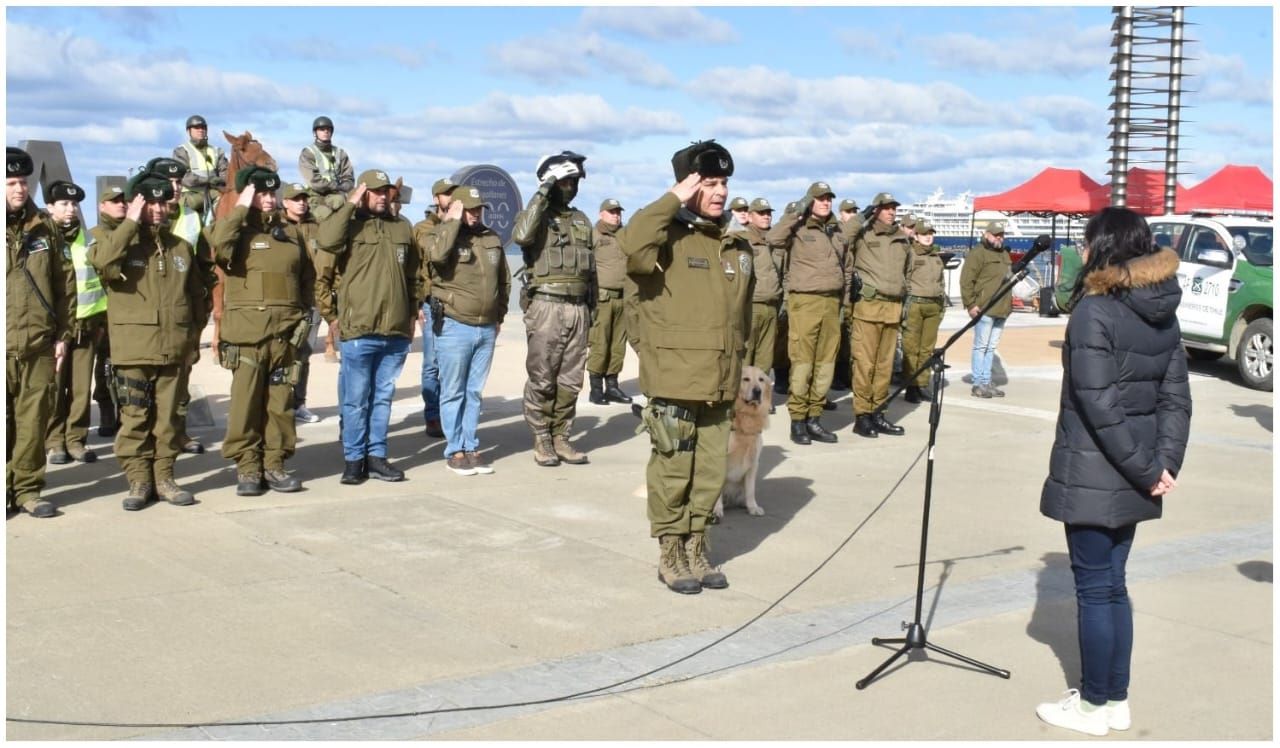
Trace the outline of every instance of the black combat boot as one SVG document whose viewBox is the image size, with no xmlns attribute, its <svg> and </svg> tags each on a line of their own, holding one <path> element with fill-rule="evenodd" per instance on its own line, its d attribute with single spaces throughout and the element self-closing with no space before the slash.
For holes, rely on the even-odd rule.
<svg viewBox="0 0 1280 748">
<path fill-rule="evenodd" d="M 339 483 L 350 485 L 359 484 L 365 481 L 368 477 L 366 461 L 364 458 L 358 460 L 345 462 L 345 468 Z"/>
<path fill-rule="evenodd" d="M 877 438 L 878 434 L 871 415 L 862 414 L 856 416 L 856 421 L 853 430 L 855 434 L 870 438 Z"/>
<path fill-rule="evenodd" d="M 367 468 L 369 476 L 385 481 L 396 482 L 405 480 L 405 472 L 395 468 L 389 463 L 385 457 L 370 455 L 367 458 Z"/>
<path fill-rule="evenodd" d="M 618 384 L 617 375 L 606 375 L 604 393 L 606 400 L 623 404 L 630 404 L 633 399 L 620 389 Z"/>
<path fill-rule="evenodd" d="M 874 429 L 882 434 L 891 435 L 902 435 L 906 432 L 904 428 L 893 424 L 887 421 L 882 413 L 877 413 L 872 416 Z"/>
<path fill-rule="evenodd" d="M 255 471 L 239 472 L 237 478 L 236 496 L 260 496 L 264 494 L 266 490 L 263 484 L 263 478 L 262 473 Z"/>
<path fill-rule="evenodd" d="M 282 469 L 268 469 L 264 471 L 263 478 L 267 486 L 275 491 L 282 492 L 293 492 L 300 491 L 302 487 L 300 479 Z"/>
<path fill-rule="evenodd" d="M 804 420 L 793 420 L 791 423 L 791 433 L 790 438 L 794 443 L 802 445 L 807 445 L 811 444 L 811 439 Z"/>
<path fill-rule="evenodd" d="M 824 402 L 823 406 L 823 410 L 828 412 L 837 410 L 838 404 L 828 399 Z"/>
<path fill-rule="evenodd" d="M 819 441 L 826 443 L 834 443 L 838 441 L 838 437 L 824 428 L 821 424 L 819 417 L 810 417 L 805 423 L 805 428 L 809 436 Z"/>
<path fill-rule="evenodd" d="M 904 401 L 911 403 L 921 403 L 924 399 L 920 388 L 914 385 L 912 385 L 907 387 L 904 393 Z"/>
<path fill-rule="evenodd" d="M 589 373 L 589 401 L 594 404 L 598 404 L 603 405 L 609 402 L 604 393 L 603 386 L 603 375 L 593 373 Z"/>
</svg>

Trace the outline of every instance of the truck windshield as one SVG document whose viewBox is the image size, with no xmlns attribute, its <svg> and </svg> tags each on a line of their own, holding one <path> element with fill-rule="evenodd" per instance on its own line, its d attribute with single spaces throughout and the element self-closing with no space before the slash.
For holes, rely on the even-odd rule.
<svg viewBox="0 0 1280 748">
<path fill-rule="evenodd" d="M 1272 266 L 1272 241 L 1273 229 L 1269 227 L 1228 227 L 1233 239 L 1234 245 L 1242 251 L 1248 261 L 1255 266 Z"/>
</svg>

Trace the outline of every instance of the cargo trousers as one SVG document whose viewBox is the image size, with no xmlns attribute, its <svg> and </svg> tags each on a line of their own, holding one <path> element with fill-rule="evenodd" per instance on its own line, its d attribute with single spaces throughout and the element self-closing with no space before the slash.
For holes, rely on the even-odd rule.
<svg viewBox="0 0 1280 748">
<path fill-rule="evenodd" d="M 284 461 L 293 456 L 296 448 L 296 425 L 294 415 L 293 385 L 289 381 L 297 353 L 288 341 L 274 336 L 257 344 L 239 345 L 238 360 L 233 367 L 226 435 L 221 448 L 221 455 L 236 462 L 238 473 L 244 475 L 259 473 L 264 469 L 278 471 L 284 469 Z"/>
<path fill-rule="evenodd" d="M 854 370 L 853 408 L 855 415 L 869 415 L 887 398 L 891 381 L 901 317 L 901 302 L 878 299 L 860 299 L 855 303 L 851 347 Z"/>
<path fill-rule="evenodd" d="M 921 297 L 910 297 L 907 307 L 906 320 L 903 332 L 903 377 L 910 377 L 932 354 L 937 342 L 937 336 L 944 311 L 943 304 L 938 300 Z M 925 370 L 914 381 L 906 383 L 921 387 L 929 385 L 932 372 Z"/>
<path fill-rule="evenodd" d="M 778 330 L 779 302 L 752 302 L 751 307 L 751 326 L 746 343 L 746 354 L 744 360 L 744 365 L 757 367 L 769 374 L 773 366 L 775 349 Z"/>
<path fill-rule="evenodd" d="M 526 421 L 535 435 L 547 434 L 568 436 L 576 410 L 576 403 L 583 384 L 583 372 L 586 361 L 590 314 L 586 304 L 554 301 L 534 297 L 524 314 L 527 342 L 526 372 L 527 380 L 523 397 L 523 410 Z"/>
<path fill-rule="evenodd" d="M 79 338 L 68 343 L 66 359 L 56 377 L 54 400 L 49 420 L 45 443 L 46 449 L 63 449 L 72 445 L 85 446 L 91 419 L 91 405 L 95 379 L 95 363 L 99 354 L 100 340 L 106 333 L 106 315 L 104 313 L 80 322 L 82 332 Z M 109 399 L 105 404 L 99 400 L 100 407 L 112 407 Z M 100 399 L 107 393 L 98 392 Z"/>
<path fill-rule="evenodd" d="M 627 322 L 621 290 L 600 289 L 594 317 L 589 333 L 589 352 L 586 364 L 587 372 L 597 375 L 617 376 L 623 367 L 627 334 Z"/>
<path fill-rule="evenodd" d="M 52 349 L 31 356 L 6 358 L 6 486 L 9 505 L 15 508 L 38 498 L 45 485 L 46 456 L 44 448 L 47 426 L 53 405 L 55 381 L 55 361 Z"/>
<path fill-rule="evenodd" d="M 691 439 L 694 443 L 665 454 L 653 447 L 646 470 L 647 510 L 651 528 L 651 537 L 705 532 L 726 479 L 728 444 L 732 419 L 733 401 L 709 402 L 662 399 L 664 403 L 682 408 L 689 417 L 680 423 L 682 439 Z"/>
<path fill-rule="evenodd" d="M 163 365 L 117 365 L 115 371 L 120 410 L 120 426 L 115 439 L 114 452 L 129 482 L 156 483 L 173 478 L 173 466 L 182 446 L 180 439 L 183 431 L 177 403 L 186 395 L 188 366 L 182 363 Z"/>
<path fill-rule="evenodd" d="M 791 292 L 788 298 L 788 353 L 790 361 L 790 385 L 787 406 L 792 420 L 796 421 L 821 416 L 834 374 L 840 332 L 839 295 L 832 295 Z"/>
</svg>

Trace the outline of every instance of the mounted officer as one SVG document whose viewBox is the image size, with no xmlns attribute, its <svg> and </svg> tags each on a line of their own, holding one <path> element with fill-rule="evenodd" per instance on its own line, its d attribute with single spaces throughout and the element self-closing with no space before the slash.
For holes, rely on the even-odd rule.
<svg viewBox="0 0 1280 748">
<path fill-rule="evenodd" d="M 182 164 L 187 170 L 181 179 L 183 189 L 181 198 L 186 207 L 199 213 L 204 222 L 212 216 L 217 198 L 225 187 L 229 164 L 228 158 L 222 148 L 211 145 L 208 141 L 208 124 L 201 115 L 192 115 L 185 121 L 188 140 L 173 150 L 173 158 Z"/>
<path fill-rule="evenodd" d="M 327 116 L 315 117 L 312 127 L 314 142 L 304 147 L 299 155 L 299 173 L 311 192 L 310 203 L 312 211 L 318 220 L 322 220 L 334 211 L 339 209 L 355 185 L 355 177 L 352 165 L 345 150 L 332 144 L 334 129 L 333 121 Z"/>
</svg>

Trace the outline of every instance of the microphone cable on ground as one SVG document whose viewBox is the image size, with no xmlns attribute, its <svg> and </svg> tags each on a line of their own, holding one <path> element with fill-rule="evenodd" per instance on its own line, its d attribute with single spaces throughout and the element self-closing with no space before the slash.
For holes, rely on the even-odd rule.
<svg viewBox="0 0 1280 748">
<path fill-rule="evenodd" d="M 8 723 L 91 727 L 124 728 L 159 728 L 182 729 L 206 727 L 242 727 L 342 723 L 382 719 L 407 718 L 546 705 L 608 694 L 615 689 L 651 676 L 687 661 L 721 644 L 760 620 L 808 582 L 841 552 L 873 517 L 883 508 L 914 469 L 926 452 L 927 447 L 920 451 L 912 462 L 880 501 L 829 555 L 788 590 L 758 613 L 729 632 L 681 657 L 640 674 L 599 687 L 554 697 L 496 704 L 449 707 L 426 710 L 323 718 L 304 718 L 300 719 L 162 723 L 83 721 L 52 719 L 5 717 Z M 709 671 L 649 686 L 641 686 L 634 690 L 684 682 L 705 676 L 716 671 Z"/>
</svg>

